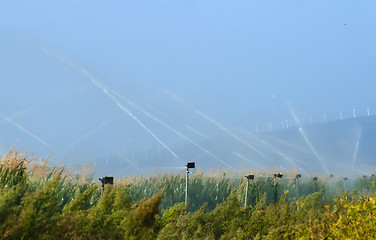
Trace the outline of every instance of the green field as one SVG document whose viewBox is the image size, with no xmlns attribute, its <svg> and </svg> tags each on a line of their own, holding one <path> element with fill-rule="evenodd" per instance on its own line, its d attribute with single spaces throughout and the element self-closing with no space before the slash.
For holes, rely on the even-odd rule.
<svg viewBox="0 0 376 240">
<path fill-rule="evenodd" d="M 275 179 L 271 174 L 259 173 L 254 180 L 250 180 L 247 195 L 247 207 L 245 203 L 246 178 L 230 178 L 228 173 L 218 173 L 213 176 L 203 173 L 190 174 L 188 197 L 188 204 L 184 204 L 185 194 L 185 175 L 178 174 L 116 179 L 114 185 L 106 185 L 103 193 L 99 182 L 83 172 L 77 174 L 63 167 L 49 165 L 47 160 L 34 159 L 31 154 L 12 149 L 0 158 L 0 239 L 284 239 L 332 239 L 365 239 L 376 238 L 376 197 L 375 176 L 361 176 L 347 181 L 340 177 L 334 178 L 319 176 L 317 180 L 310 178 L 296 179 L 293 171 L 280 179 Z"/>
</svg>

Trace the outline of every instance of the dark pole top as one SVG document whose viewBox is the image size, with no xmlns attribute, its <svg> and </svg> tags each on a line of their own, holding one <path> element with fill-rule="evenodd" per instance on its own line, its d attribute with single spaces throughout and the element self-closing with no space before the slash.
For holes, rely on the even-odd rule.
<svg viewBox="0 0 376 240">
<path fill-rule="evenodd" d="M 186 165 L 187 168 L 195 168 L 195 162 L 188 162 Z"/>
<path fill-rule="evenodd" d="M 283 174 L 281 173 L 277 173 L 279 174 L 274 174 L 274 177 L 277 178 L 282 178 L 283 176 Z"/>
<path fill-rule="evenodd" d="M 102 183 L 103 184 L 113 184 L 114 177 L 113 179 L 113 177 L 109 177 L 107 176 L 103 178 L 99 178 L 99 179 Z"/>
</svg>

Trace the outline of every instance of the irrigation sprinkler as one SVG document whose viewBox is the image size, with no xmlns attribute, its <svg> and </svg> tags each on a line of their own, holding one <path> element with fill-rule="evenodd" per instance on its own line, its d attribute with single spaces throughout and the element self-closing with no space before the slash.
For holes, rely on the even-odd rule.
<svg viewBox="0 0 376 240">
<path fill-rule="evenodd" d="M 274 187 L 276 184 L 276 180 L 283 177 L 283 174 L 281 173 L 278 173 L 274 174 Z"/>
<path fill-rule="evenodd" d="M 114 178 L 112 177 L 105 176 L 104 178 L 99 178 L 99 179 L 102 183 L 102 193 L 104 192 L 104 188 L 105 184 L 112 184 L 113 186 L 113 182 Z"/>
<path fill-rule="evenodd" d="M 344 187 L 345 191 L 347 190 L 346 183 L 346 181 L 349 179 L 346 177 L 343 178 Z"/>
<path fill-rule="evenodd" d="M 246 186 L 245 197 L 245 208 L 247 205 L 247 196 L 249 184 L 249 180 L 254 180 L 254 175 L 249 175 L 245 176 L 247 180 Z"/>
<path fill-rule="evenodd" d="M 295 183 L 296 187 L 296 191 L 297 199 L 299 198 L 299 179 L 301 178 L 301 174 L 298 173 L 296 176 L 295 181 L 296 185 Z"/>
<path fill-rule="evenodd" d="M 274 175 L 274 187 L 276 184 L 276 180 L 283 177 L 283 174 L 281 173 L 272 174 Z"/>
<path fill-rule="evenodd" d="M 318 178 L 316 177 L 313 178 L 314 191 L 317 192 L 317 182 Z"/>
<path fill-rule="evenodd" d="M 275 205 L 277 202 L 278 193 L 277 190 L 278 185 L 276 181 L 278 180 L 276 179 L 279 179 L 283 177 L 283 174 L 281 173 L 278 173 L 274 174 L 274 184 L 273 186 L 274 200 Z"/>
<path fill-rule="evenodd" d="M 195 162 L 188 162 L 186 165 L 186 187 L 185 191 L 186 189 L 185 194 L 185 205 L 187 205 L 188 199 L 188 181 L 190 170 L 191 169 L 195 169 Z"/>
<path fill-rule="evenodd" d="M 334 177 L 333 173 L 332 175 L 331 173 L 329 177 L 330 178 L 329 185 L 329 189 L 331 193 L 332 191 L 332 180 Z"/>
<path fill-rule="evenodd" d="M 283 176 L 283 174 L 281 173 L 278 173 L 274 174 L 274 176 L 275 180 L 277 178 L 282 178 Z"/>
</svg>

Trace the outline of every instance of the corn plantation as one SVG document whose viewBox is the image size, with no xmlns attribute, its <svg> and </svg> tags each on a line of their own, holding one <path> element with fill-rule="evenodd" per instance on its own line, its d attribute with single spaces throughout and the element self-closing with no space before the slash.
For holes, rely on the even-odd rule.
<svg viewBox="0 0 376 240">
<path fill-rule="evenodd" d="M 75 174 L 63 167 L 49 167 L 47 161 L 33 159 L 32 155 L 13 149 L 1 157 L 0 170 L 0 239 L 249 239 L 342 238 L 365 239 L 376 238 L 375 221 L 376 207 L 375 176 L 360 176 L 356 179 L 349 180 L 320 177 L 316 180 L 307 178 L 297 179 L 293 176 L 276 179 L 265 174 L 250 181 L 247 196 L 247 206 L 244 205 L 246 179 L 230 178 L 224 174 L 218 177 L 209 177 L 200 172 L 191 176 L 189 183 L 189 205 L 184 204 L 185 184 L 185 175 L 163 175 L 146 178 L 116 180 L 114 186 L 106 185 L 103 194 L 97 181 L 86 176 Z"/>
</svg>

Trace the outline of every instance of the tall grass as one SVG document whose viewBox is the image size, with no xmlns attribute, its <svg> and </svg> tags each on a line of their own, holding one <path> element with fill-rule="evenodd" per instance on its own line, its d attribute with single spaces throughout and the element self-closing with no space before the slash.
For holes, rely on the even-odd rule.
<svg viewBox="0 0 376 240">
<path fill-rule="evenodd" d="M 317 181 L 309 178 L 295 179 L 293 171 L 280 179 L 275 179 L 270 175 L 259 176 L 250 182 L 247 197 L 248 206 L 244 207 L 246 179 L 230 178 L 225 174 L 214 176 L 206 176 L 203 172 L 192 175 L 189 182 L 189 205 L 183 204 L 185 192 L 185 175 L 167 174 L 146 178 L 120 179 L 112 186 L 107 184 L 102 194 L 99 184 L 94 181 L 91 174 L 87 172 L 81 175 L 73 173 L 62 166 L 50 166 L 48 159 L 36 159 L 32 154 L 11 148 L 0 160 L 0 239 L 203 239 L 246 239 L 262 237 L 273 238 L 330 238 L 344 236 L 359 238 L 363 234 L 369 238 L 376 237 L 374 226 L 376 210 L 375 205 L 375 177 L 361 177 L 349 180 L 320 177 Z"/>
</svg>

